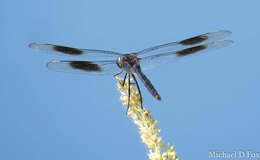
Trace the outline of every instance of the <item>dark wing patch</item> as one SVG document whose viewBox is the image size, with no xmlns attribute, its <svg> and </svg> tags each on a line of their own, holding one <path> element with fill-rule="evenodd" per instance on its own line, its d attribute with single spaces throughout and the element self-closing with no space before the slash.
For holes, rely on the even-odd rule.
<svg viewBox="0 0 260 160">
<path fill-rule="evenodd" d="M 43 51 L 48 54 L 60 56 L 65 56 L 79 58 L 94 58 L 99 59 L 104 58 L 112 58 L 116 59 L 116 57 L 121 55 L 121 53 L 110 51 L 105 50 L 89 49 L 81 49 L 75 48 L 59 45 L 36 42 L 29 44 L 29 47 L 37 51 Z"/>
<path fill-rule="evenodd" d="M 141 59 L 141 65 L 143 70 L 154 68 L 155 66 L 159 66 L 163 63 L 175 62 L 176 61 L 181 59 L 185 59 L 185 57 L 189 57 L 193 55 L 196 55 L 210 51 L 226 47 L 234 43 L 232 40 L 215 40 L 217 41 L 210 42 L 205 44 L 192 47 L 184 49 L 178 51 L 162 53 L 160 54 L 149 56 L 142 58 Z"/>
<path fill-rule="evenodd" d="M 207 48 L 207 46 L 205 45 L 201 45 L 197 46 L 181 50 L 177 52 L 176 51 L 177 56 L 184 56 L 195 53 L 199 51 Z"/>
<path fill-rule="evenodd" d="M 46 64 L 48 69 L 55 71 L 62 72 L 79 74 L 100 75 L 112 75 L 121 71 L 121 70 L 117 65 L 116 60 L 97 61 L 74 61 L 58 60 L 54 60 Z"/>
<path fill-rule="evenodd" d="M 213 42 L 217 40 L 220 40 L 226 37 L 231 34 L 231 31 L 225 30 L 216 30 L 218 31 L 209 32 L 205 34 L 194 36 L 194 37 L 179 41 L 175 42 L 168 43 L 151 47 L 138 52 L 139 56 L 145 54 L 153 55 L 170 52 L 173 52 L 196 46 L 203 44 L 207 44 Z M 143 58 L 142 56 L 141 58 Z"/>
<path fill-rule="evenodd" d="M 56 51 L 71 55 L 78 55 L 83 54 L 83 51 L 79 49 L 68 47 L 57 45 L 53 45 L 53 49 Z"/>
<path fill-rule="evenodd" d="M 186 45 L 192 45 L 200 43 L 208 39 L 208 36 L 206 35 L 199 35 L 201 36 L 196 36 L 191 38 L 180 41 L 179 44 Z"/>
<path fill-rule="evenodd" d="M 69 64 L 72 68 L 77 69 L 78 69 L 90 72 L 93 71 L 97 72 L 101 72 L 102 70 L 102 68 L 97 64 L 87 61 L 73 61 L 69 62 Z"/>
</svg>

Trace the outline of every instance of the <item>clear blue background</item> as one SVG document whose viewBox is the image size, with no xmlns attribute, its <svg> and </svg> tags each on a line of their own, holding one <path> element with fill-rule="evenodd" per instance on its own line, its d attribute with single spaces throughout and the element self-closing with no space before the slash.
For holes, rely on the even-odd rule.
<svg viewBox="0 0 260 160">
<path fill-rule="evenodd" d="M 30 42 L 45 42 L 83 48 L 92 48 L 110 50 L 121 52 L 137 51 L 155 45 L 184 39 L 196 35 L 219 29 L 228 29 L 234 33 L 226 39 L 232 39 L 236 42 L 229 47 L 209 52 L 172 64 L 166 64 L 156 69 L 145 72 L 151 80 L 163 98 L 162 102 L 156 101 L 142 85 L 145 106 L 151 110 L 153 115 L 158 121 L 164 141 L 175 145 L 178 156 L 182 159 L 209 159 L 208 151 L 224 151 L 228 152 L 240 150 L 260 152 L 260 127 L 259 123 L 260 107 L 259 96 L 260 92 L 259 47 L 260 26 L 259 19 L 259 0 L 238 1 L 234 0 L 220 0 L 216 1 L 202 0 L 190 1 L 186 0 L 178 1 L 171 0 L 159 1 L 82 0 L 73 1 L 33 0 L 1 0 L 0 5 L 0 78 L 0 160 L 51 160 L 122 159 L 126 160 L 137 159 L 148 159 L 146 154 L 148 150 L 141 142 L 136 127 L 125 113 L 126 109 L 120 102 L 115 79 L 111 76 L 93 76 L 69 74 L 48 71 L 45 65 L 48 61 L 61 58 L 35 52 L 27 47 Z"/>
</svg>

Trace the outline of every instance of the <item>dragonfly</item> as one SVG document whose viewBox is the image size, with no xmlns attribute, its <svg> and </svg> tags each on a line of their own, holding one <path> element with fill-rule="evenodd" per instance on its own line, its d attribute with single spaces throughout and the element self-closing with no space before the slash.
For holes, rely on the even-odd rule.
<svg viewBox="0 0 260 160">
<path fill-rule="evenodd" d="M 37 42 L 29 44 L 29 47 L 35 50 L 43 51 L 52 55 L 60 56 L 61 55 L 69 57 L 74 60 L 54 60 L 46 64 L 48 69 L 61 72 L 78 73 L 100 75 L 112 74 L 115 76 L 125 73 L 122 85 L 124 86 L 126 82 L 128 78 L 128 109 L 129 107 L 130 97 L 131 93 L 130 88 L 130 82 L 131 76 L 136 86 L 140 95 L 141 107 L 143 107 L 143 100 L 140 88 L 136 76 L 142 81 L 144 85 L 153 97 L 158 100 L 163 100 L 151 82 L 143 72 L 143 70 L 152 68 L 163 63 L 170 62 L 197 54 L 229 46 L 234 42 L 231 40 L 223 40 L 233 32 L 226 30 L 216 30 L 218 31 L 209 32 L 179 41 L 159 45 L 147 48 L 137 52 L 125 53 L 121 53 L 112 51 L 93 49 L 81 49 L 64 46 Z M 94 58 L 94 60 L 90 59 Z"/>
</svg>

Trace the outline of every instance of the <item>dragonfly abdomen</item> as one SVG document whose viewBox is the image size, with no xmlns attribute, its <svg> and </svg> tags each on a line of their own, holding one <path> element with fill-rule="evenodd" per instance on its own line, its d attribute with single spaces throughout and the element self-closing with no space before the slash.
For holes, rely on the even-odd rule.
<svg viewBox="0 0 260 160">
<path fill-rule="evenodd" d="M 137 76 L 139 77 L 144 84 L 147 89 L 157 100 L 161 100 L 161 97 L 157 91 L 154 87 L 151 82 L 143 73 L 140 68 L 138 69 L 137 67 L 136 72 Z"/>
</svg>

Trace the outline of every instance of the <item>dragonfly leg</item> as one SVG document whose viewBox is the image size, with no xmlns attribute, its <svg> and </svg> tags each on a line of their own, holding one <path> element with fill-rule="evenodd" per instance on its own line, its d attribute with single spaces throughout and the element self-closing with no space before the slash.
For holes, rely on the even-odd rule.
<svg viewBox="0 0 260 160">
<path fill-rule="evenodd" d="M 129 72 L 128 77 L 128 99 L 127 112 L 128 113 L 130 102 L 130 97 L 131 93 L 130 92 L 130 78 L 131 74 Z"/>
<path fill-rule="evenodd" d="M 123 80 L 123 83 L 121 83 L 119 82 L 121 86 L 124 86 L 127 74 L 128 73 L 126 73 Z M 118 75 L 123 73 L 123 71 L 120 72 L 113 75 L 115 77 L 119 76 Z"/>
<path fill-rule="evenodd" d="M 134 80 L 138 90 L 138 92 L 140 96 L 141 107 L 143 110 L 143 101 L 141 91 L 136 78 L 134 74 L 132 74 L 132 76 Z"/>
<path fill-rule="evenodd" d="M 127 75 L 127 72 L 124 77 L 123 82 L 121 85 L 124 86 Z"/>
<path fill-rule="evenodd" d="M 122 73 L 123 71 L 122 69 L 122 71 L 113 75 L 115 77 Z"/>
</svg>

